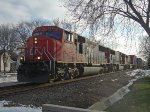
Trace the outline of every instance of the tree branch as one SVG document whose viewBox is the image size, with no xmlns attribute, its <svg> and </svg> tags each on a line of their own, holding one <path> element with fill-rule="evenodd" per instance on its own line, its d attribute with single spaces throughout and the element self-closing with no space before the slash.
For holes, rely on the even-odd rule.
<svg viewBox="0 0 150 112">
<path fill-rule="evenodd" d="M 127 1 L 129 0 L 124 0 L 125 3 L 128 4 L 134 13 L 138 18 L 140 21 L 140 22 L 144 23 L 144 21 L 142 17 L 138 11 L 137 11 L 132 3 L 132 0 Z"/>
<path fill-rule="evenodd" d="M 150 17 L 149 19 L 150 15 L 150 2 L 148 0 L 148 9 L 146 15 L 147 13 L 146 23 L 148 27 L 149 25 L 149 21 Z"/>
</svg>

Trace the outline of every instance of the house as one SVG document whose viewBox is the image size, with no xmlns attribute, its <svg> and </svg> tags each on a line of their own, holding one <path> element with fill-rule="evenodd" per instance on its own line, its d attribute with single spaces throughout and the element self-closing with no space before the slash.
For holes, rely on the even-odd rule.
<svg viewBox="0 0 150 112">
<path fill-rule="evenodd" d="M 4 64 L 5 66 L 5 71 L 8 72 L 10 71 L 10 64 L 11 60 L 10 55 L 6 52 L 3 51 L 5 50 L 0 50 L 0 72 L 4 72 Z"/>
<path fill-rule="evenodd" d="M 10 64 L 10 72 L 16 72 L 17 70 L 17 65 L 18 57 L 19 57 L 18 54 L 12 51 L 8 51 L 9 54 L 11 59 Z M 21 58 L 19 58 L 19 59 L 20 59 Z"/>
</svg>

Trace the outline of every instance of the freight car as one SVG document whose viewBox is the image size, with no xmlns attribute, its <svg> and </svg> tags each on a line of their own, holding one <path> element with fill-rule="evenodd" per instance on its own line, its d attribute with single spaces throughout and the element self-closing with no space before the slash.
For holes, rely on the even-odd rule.
<svg viewBox="0 0 150 112">
<path fill-rule="evenodd" d="M 74 78 L 83 75 L 97 74 L 103 72 L 115 71 L 121 69 L 125 69 L 130 68 L 129 57 L 129 56 L 118 51 L 115 51 L 109 48 L 102 46 L 95 42 L 93 42 L 86 38 L 73 32 L 68 31 L 63 29 L 56 26 L 40 26 L 42 27 L 37 27 L 33 32 L 31 37 L 29 37 L 24 47 L 24 53 L 22 57 L 20 58 L 21 60 L 21 64 L 18 69 L 17 72 L 17 78 L 19 82 L 30 82 L 41 83 L 48 82 L 50 78 L 51 79 L 58 80 L 62 80 Z M 131 59 L 134 56 L 130 56 Z M 132 63 L 133 66 L 136 63 Z"/>
</svg>

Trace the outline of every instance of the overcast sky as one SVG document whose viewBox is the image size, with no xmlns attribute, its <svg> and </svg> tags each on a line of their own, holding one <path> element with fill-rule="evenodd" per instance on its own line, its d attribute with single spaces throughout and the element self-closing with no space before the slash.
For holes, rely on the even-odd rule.
<svg viewBox="0 0 150 112">
<path fill-rule="evenodd" d="M 54 18 L 64 18 L 65 16 L 65 12 L 66 12 L 65 8 L 64 8 L 59 0 L 0 0 L 0 24 L 5 23 L 17 23 L 19 21 L 25 20 L 29 21 L 33 19 L 37 19 L 37 18 L 50 20 Z"/>
<path fill-rule="evenodd" d="M 20 21 L 30 21 L 34 19 L 45 19 L 50 21 L 51 19 L 58 18 L 62 18 L 60 19 L 66 18 L 67 13 L 66 15 L 67 10 L 65 9 L 60 1 L 61 0 L 0 0 L 0 24 L 11 23 L 18 23 Z M 137 52 L 137 46 L 131 48 L 127 47 L 124 46 L 125 42 L 122 41 L 122 38 L 121 41 L 118 43 L 120 44 L 118 48 L 115 50 L 118 50 L 125 53 L 130 54 L 136 54 Z"/>
</svg>

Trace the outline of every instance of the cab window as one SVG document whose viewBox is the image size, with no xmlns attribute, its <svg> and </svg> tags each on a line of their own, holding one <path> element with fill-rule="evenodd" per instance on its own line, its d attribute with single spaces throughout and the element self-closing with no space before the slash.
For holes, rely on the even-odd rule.
<svg viewBox="0 0 150 112">
<path fill-rule="evenodd" d="M 68 32 L 65 32 L 65 40 L 71 42 L 73 42 L 74 41 L 73 34 Z"/>
<path fill-rule="evenodd" d="M 33 36 L 43 36 L 41 35 L 45 36 L 43 35 L 50 37 L 48 38 L 53 38 L 57 40 L 60 40 L 61 38 L 61 32 L 56 32 L 50 31 L 52 32 L 35 32 L 34 31 Z"/>
<path fill-rule="evenodd" d="M 61 33 L 59 32 L 46 32 L 46 36 L 54 38 L 58 40 L 60 40 L 61 36 Z"/>
</svg>

